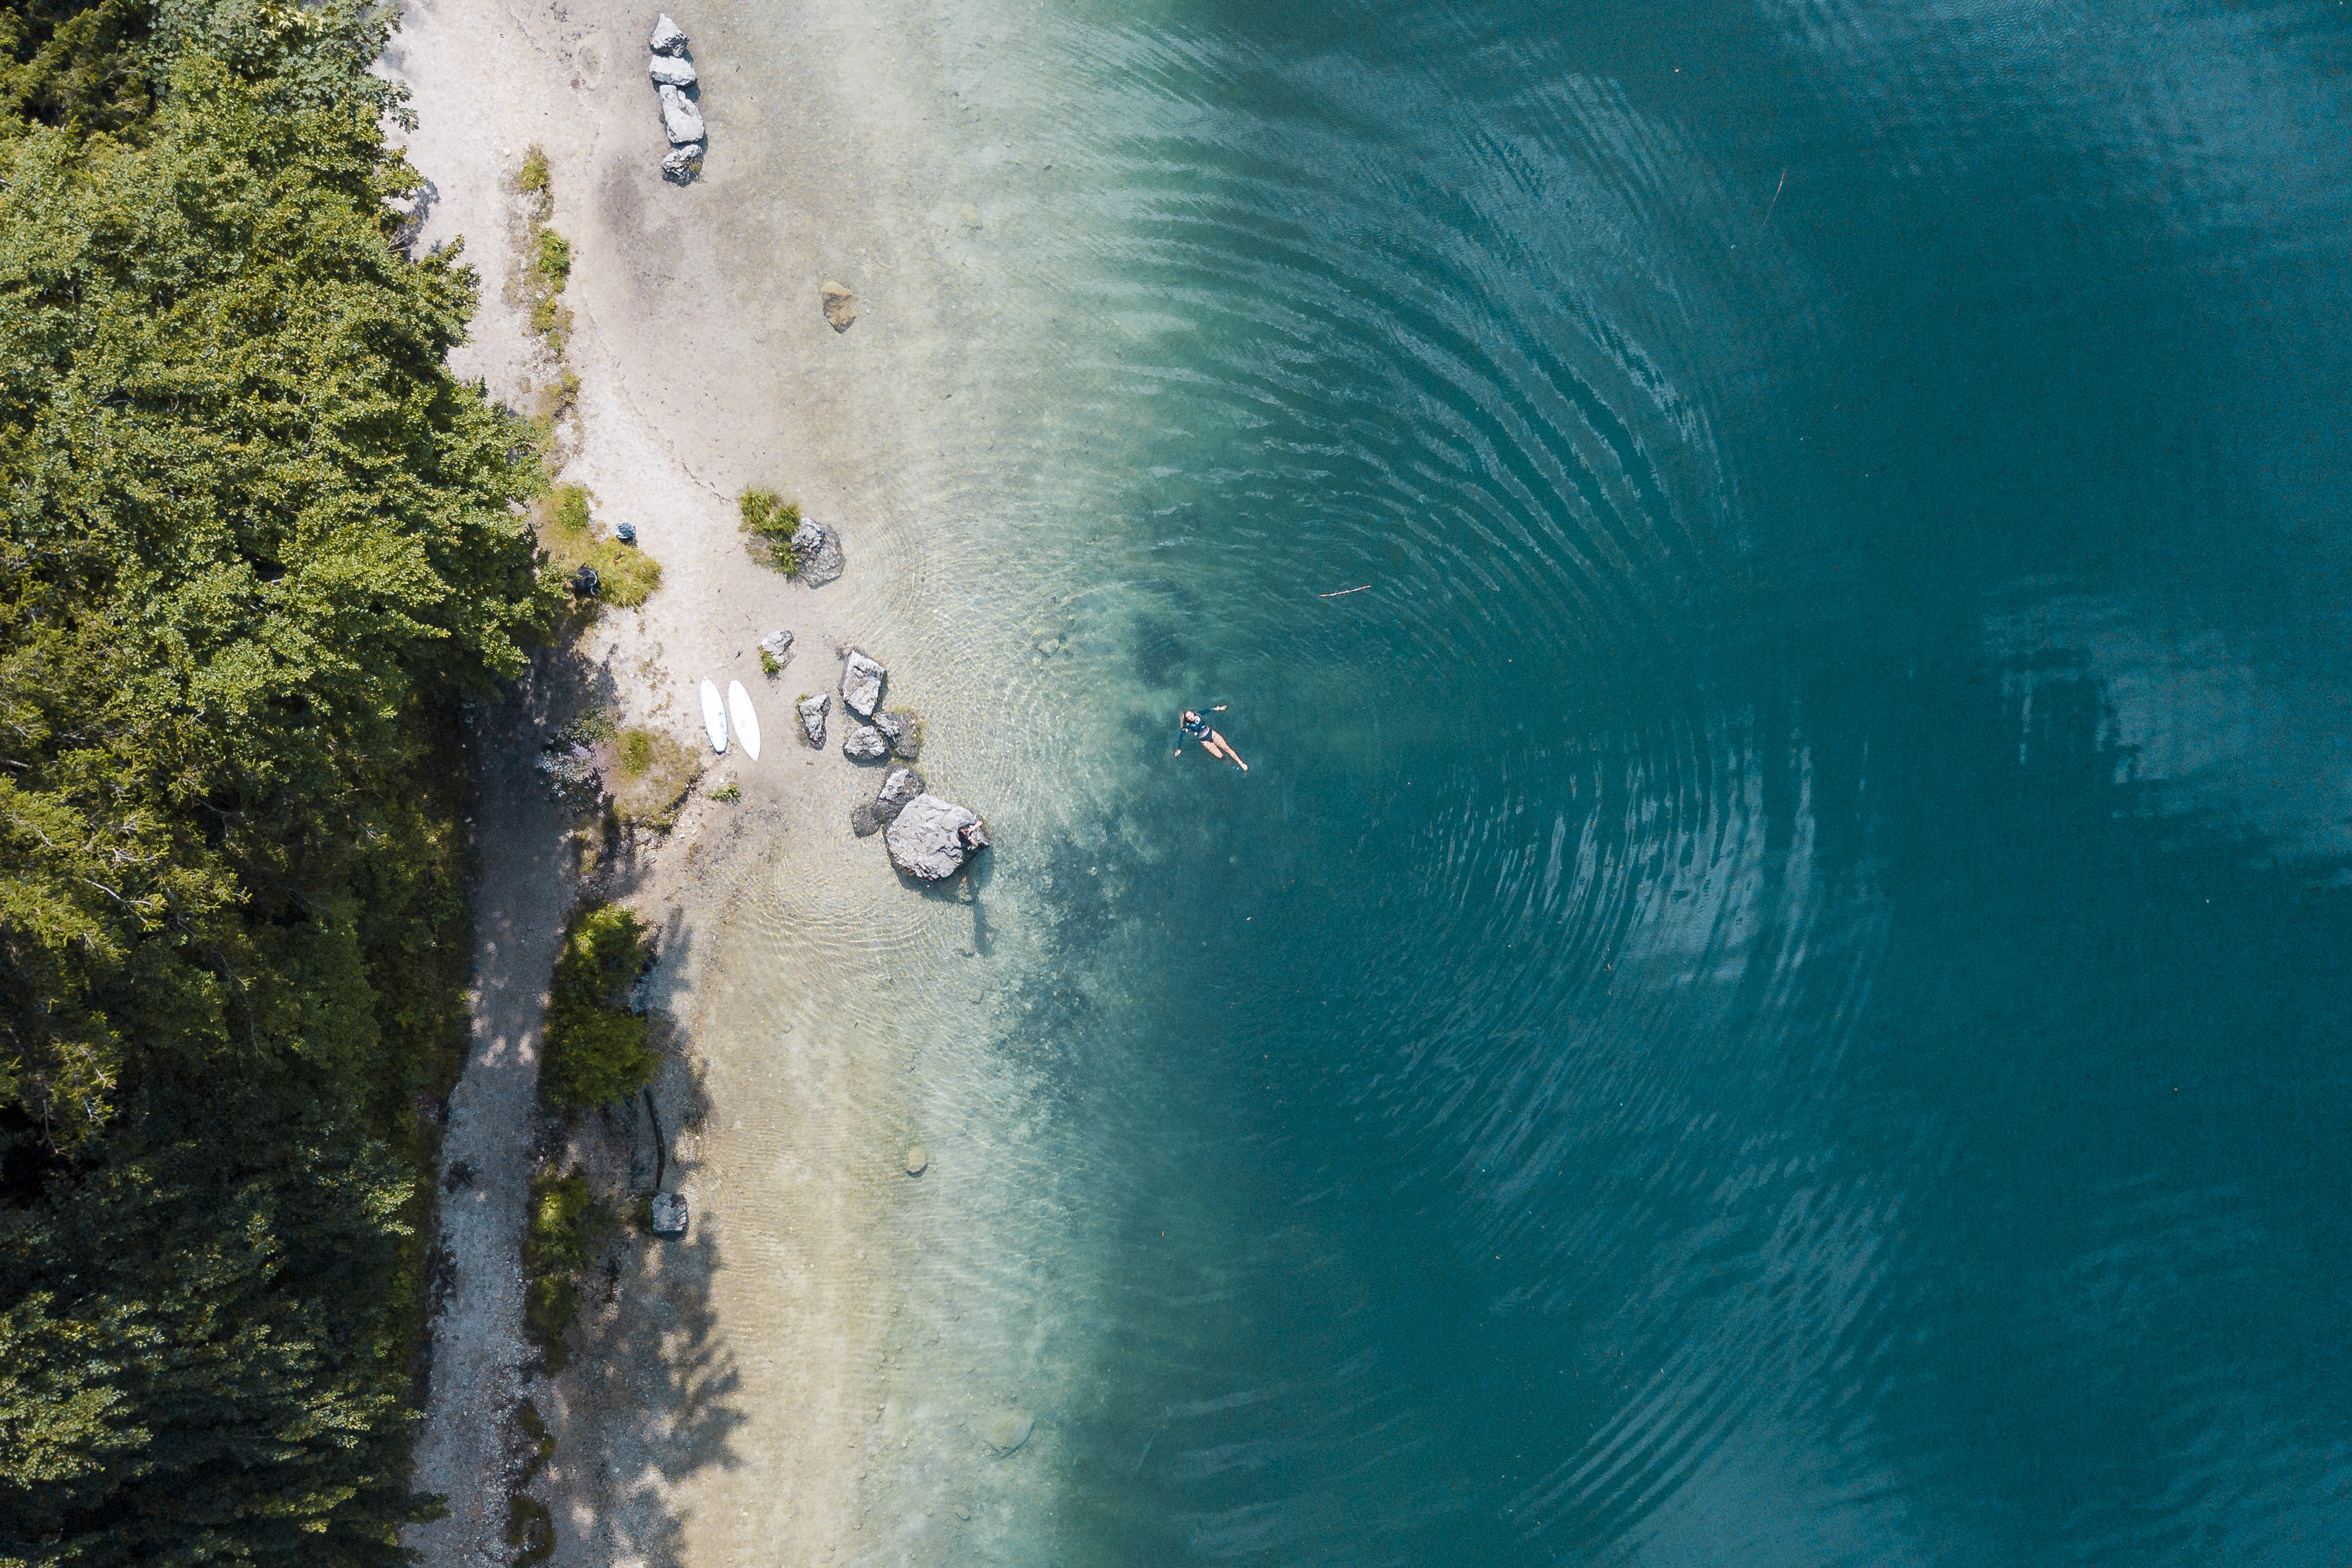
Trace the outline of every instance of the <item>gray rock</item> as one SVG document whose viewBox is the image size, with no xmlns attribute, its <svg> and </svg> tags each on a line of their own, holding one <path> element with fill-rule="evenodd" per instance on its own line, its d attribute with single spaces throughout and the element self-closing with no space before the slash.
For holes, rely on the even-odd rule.
<svg viewBox="0 0 2352 1568">
<path fill-rule="evenodd" d="M 681 57 L 656 53 L 649 60 L 649 76 L 656 85 L 667 84 L 682 88 L 694 85 L 698 78 L 696 69 L 690 61 Z"/>
<path fill-rule="evenodd" d="M 1026 1443 L 1034 1428 L 1034 1415 L 1017 1409 L 1005 1409 L 986 1415 L 979 1421 L 977 1428 L 981 1437 L 1001 1455 L 1010 1454 Z"/>
<path fill-rule="evenodd" d="M 880 830 L 885 825 L 876 813 L 874 805 L 867 802 L 861 802 L 852 806 L 849 816 L 851 830 L 855 836 L 860 837 L 868 837 Z"/>
<path fill-rule="evenodd" d="M 845 332 L 856 321 L 855 295 L 846 287 L 835 281 L 826 280 L 820 284 L 820 299 L 824 316 L 837 333 Z"/>
<path fill-rule="evenodd" d="M 887 742 L 879 731 L 868 725 L 860 724 L 854 727 L 844 741 L 843 752 L 845 757 L 856 762 L 879 762 L 887 756 Z"/>
<path fill-rule="evenodd" d="M 909 1176 L 920 1176 L 928 1167 L 929 1162 L 928 1149 L 923 1145 L 919 1143 L 908 1148 L 904 1157 L 904 1167 Z"/>
<path fill-rule="evenodd" d="M 925 792 L 928 784 L 918 771 L 906 767 L 894 767 L 888 773 L 871 804 L 871 810 L 878 825 L 886 826 L 896 818 L 908 803 Z"/>
<path fill-rule="evenodd" d="M 809 746 L 821 750 L 825 742 L 826 719 L 833 700 L 829 693 L 802 699 L 797 707 L 803 737 Z"/>
<path fill-rule="evenodd" d="M 824 585 L 841 577 L 845 563 L 837 531 L 804 518 L 790 544 L 795 559 L 795 576 L 803 585 L 814 588 Z"/>
<path fill-rule="evenodd" d="M 688 42 L 688 36 L 665 13 L 659 16 L 649 40 L 649 47 L 655 54 L 674 56 L 682 53 Z"/>
<path fill-rule="evenodd" d="M 940 880 L 956 874 L 977 849 L 987 846 L 984 826 L 978 816 L 966 808 L 926 793 L 907 803 L 885 832 L 886 849 L 895 868 L 923 880 Z"/>
<path fill-rule="evenodd" d="M 788 630 L 777 629 L 761 638 L 757 645 L 760 650 L 768 656 L 777 666 L 782 667 L 789 662 L 794 636 Z"/>
<path fill-rule="evenodd" d="M 651 1229 L 656 1236 L 668 1237 L 683 1237 L 688 1230 L 688 1203 L 683 1194 L 673 1193 L 658 1194 L 653 1198 L 651 1207 Z"/>
<path fill-rule="evenodd" d="M 706 134 L 701 116 L 695 103 L 677 86 L 662 85 L 657 89 L 666 132 L 674 148 L 702 142 Z"/>
<path fill-rule="evenodd" d="M 880 702 L 887 672 L 884 667 L 859 650 L 853 649 L 846 655 L 840 688 L 842 697 L 849 709 L 863 719 L 872 719 Z"/>
<path fill-rule="evenodd" d="M 923 722 L 919 714 L 908 709 L 895 709 L 877 713 L 873 719 L 874 725 L 881 731 L 888 741 L 893 753 L 907 762 L 919 760 L 924 732 Z"/>
<path fill-rule="evenodd" d="M 680 184 L 690 183 L 700 172 L 704 153 L 703 144 L 696 142 L 672 148 L 662 161 L 661 167 L 665 178 Z"/>
</svg>

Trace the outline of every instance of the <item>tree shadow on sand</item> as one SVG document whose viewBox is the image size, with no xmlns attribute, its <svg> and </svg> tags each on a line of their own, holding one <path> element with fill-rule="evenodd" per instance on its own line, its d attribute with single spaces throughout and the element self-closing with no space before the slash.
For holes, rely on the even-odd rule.
<svg viewBox="0 0 2352 1568">
<path fill-rule="evenodd" d="M 684 1238 L 653 1237 L 643 1226 L 640 1220 L 606 1250 L 589 1289 L 587 1305 L 571 1336 L 572 1362 L 557 1384 L 563 1416 L 552 1475 L 560 1552 L 662 1566 L 681 1562 L 684 1519 L 673 1501 L 675 1489 L 691 1474 L 714 1465 L 732 1468 L 740 1462 L 731 1440 L 746 1418 L 734 1402 L 741 1381 L 732 1354 L 719 1336 L 709 1290 L 723 1260 L 718 1240 L 692 1221 Z M 653 1096 L 662 1133 L 674 1141 L 680 1128 L 697 1127 L 709 1108 L 701 1071 L 673 1054 L 657 1079 Z M 604 1163 L 648 1169 L 635 1154 L 652 1145 L 654 1119 L 634 1101 L 593 1131 Z M 674 1152 L 665 1162 L 664 1190 L 677 1190 L 685 1174 Z"/>
</svg>

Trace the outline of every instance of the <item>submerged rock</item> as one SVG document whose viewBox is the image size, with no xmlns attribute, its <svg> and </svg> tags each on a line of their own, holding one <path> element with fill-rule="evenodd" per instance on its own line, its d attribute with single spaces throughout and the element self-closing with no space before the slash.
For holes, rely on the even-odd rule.
<svg viewBox="0 0 2352 1568">
<path fill-rule="evenodd" d="M 780 668 L 788 663 L 794 636 L 788 630 L 779 628 L 759 640 L 758 648 Z"/>
<path fill-rule="evenodd" d="M 793 536 L 791 546 L 794 558 L 796 578 L 806 587 L 819 587 L 836 580 L 842 574 L 845 563 L 837 531 L 804 518 Z"/>
<path fill-rule="evenodd" d="M 688 1215 L 687 1200 L 682 1194 L 666 1193 L 657 1194 L 652 1199 L 650 1225 L 654 1235 L 666 1237 L 682 1237 L 688 1230 Z"/>
<path fill-rule="evenodd" d="M 908 1148 L 904 1158 L 905 1170 L 909 1176 L 920 1176 L 928 1167 L 929 1162 L 928 1149 L 923 1145 L 919 1143 Z"/>
<path fill-rule="evenodd" d="M 924 732 L 923 723 L 919 715 L 908 709 L 895 709 L 875 714 L 873 721 L 889 742 L 892 752 L 910 763 L 919 759 Z"/>
<path fill-rule="evenodd" d="M 649 47 L 654 54 L 673 56 L 682 53 L 689 41 L 687 34 L 669 16 L 664 14 L 659 16 L 649 39 Z"/>
<path fill-rule="evenodd" d="M 977 850 L 988 845 L 983 821 L 969 809 L 924 792 L 905 805 L 885 832 L 886 847 L 894 868 L 923 880 L 940 880 L 955 874 Z"/>
<path fill-rule="evenodd" d="M 674 183 L 682 184 L 691 182 L 700 172 L 705 149 L 700 142 L 673 147 L 663 160 L 661 166 L 664 176 Z"/>
<path fill-rule="evenodd" d="M 802 699 L 796 707 L 805 743 L 814 748 L 822 750 L 825 742 L 826 721 L 832 700 L 829 693 Z"/>
<path fill-rule="evenodd" d="M 694 85 L 698 78 L 696 68 L 690 61 L 681 57 L 656 53 L 649 59 L 649 76 L 656 85 L 670 85 L 683 88 Z"/>
<path fill-rule="evenodd" d="M 1026 1443 L 1034 1429 L 1034 1416 L 1029 1413 L 1016 1409 L 1006 1409 L 983 1416 L 978 1424 L 978 1431 L 982 1439 L 1001 1455 L 1010 1454 Z"/>
<path fill-rule="evenodd" d="M 702 142 L 706 133 L 698 107 L 678 87 L 663 85 L 657 89 L 666 132 L 674 148 Z"/>
<path fill-rule="evenodd" d="M 887 742 L 878 731 L 868 725 L 860 724 L 854 727 L 844 741 L 843 752 L 845 757 L 856 762 L 879 762 L 887 756 Z"/>
<path fill-rule="evenodd" d="M 856 321 L 855 295 L 845 286 L 835 281 L 826 280 L 820 284 L 820 299 L 824 315 L 837 333 L 845 332 Z"/>
<path fill-rule="evenodd" d="M 908 767 L 897 767 L 890 770 L 871 804 L 871 809 L 879 825 L 886 826 L 898 816 L 908 803 L 927 791 L 927 783 L 919 772 Z"/>
<path fill-rule="evenodd" d="M 887 670 L 884 667 L 859 650 L 852 649 L 846 656 L 839 689 L 845 705 L 862 719 L 872 719 L 880 702 Z"/>
<path fill-rule="evenodd" d="M 871 802 L 861 802 L 852 806 L 849 816 L 850 826 L 854 836 L 860 837 L 868 837 L 880 830 L 884 825 Z"/>
</svg>

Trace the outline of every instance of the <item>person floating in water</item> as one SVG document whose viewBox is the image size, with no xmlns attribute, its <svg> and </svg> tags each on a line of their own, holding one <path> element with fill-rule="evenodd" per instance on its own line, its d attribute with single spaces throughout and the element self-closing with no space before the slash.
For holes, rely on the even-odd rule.
<svg viewBox="0 0 2352 1568">
<path fill-rule="evenodd" d="M 1197 711 L 1186 710 L 1181 716 L 1180 727 L 1182 733 L 1201 742 L 1209 754 L 1230 760 L 1243 771 L 1248 771 L 1248 764 L 1243 761 L 1222 734 L 1210 727 L 1204 717 Z M 1213 711 L 1223 711 L 1223 705 L 1219 705 Z M 1174 754 L 1181 755 L 1181 742 Z"/>
</svg>

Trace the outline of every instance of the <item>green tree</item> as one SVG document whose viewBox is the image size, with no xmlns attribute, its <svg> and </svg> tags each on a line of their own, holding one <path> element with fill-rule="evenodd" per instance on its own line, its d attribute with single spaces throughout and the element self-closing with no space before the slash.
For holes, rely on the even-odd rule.
<svg viewBox="0 0 2352 1568">
<path fill-rule="evenodd" d="M 456 702 L 515 673 L 562 602 L 518 515 L 541 484 L 528 430 L 446 370 L 476 302 L 476 282 L 454 253 L 411 260 L 392 247 L 384 199 L 415 182 L 379 134 L 394 90 L 368 74 L 383 26 L 350 7 L 239 0 L 36 5 L 0 2 L 0 1563 L 395 1563 L 397 1527 L 431 1508 L 406 1490 L 410 1363 L 419 1340 L 429 1143 L 411 1100 L 452 1074 L 466 960 L 462 846 L 447 780 Z"/>
<path fill-rule="evenodd" d="M 651 1081 L 660 1060 L 646 1042 L 646 1021 L 629 1011 L 626 994 L 647 963 L 645 928 L 633 912 L 614 905 L 583 907 L 570 921 L 552 978 L 540 1084 L 551 1102 L 568 1110 L 606 1104 L 631 1097 Z"/>
</svg>

